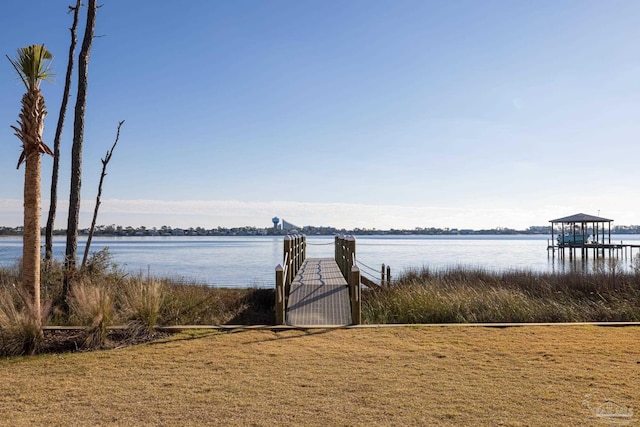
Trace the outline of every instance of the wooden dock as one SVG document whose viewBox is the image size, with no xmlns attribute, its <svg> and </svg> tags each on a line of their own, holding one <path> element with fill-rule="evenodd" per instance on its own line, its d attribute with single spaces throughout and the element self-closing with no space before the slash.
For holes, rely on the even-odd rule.
<svg viewBox="0 0 640 427">
<path fill-rule="evenodd" d="M 284 325 L 304 327 L 357 325 L 361 323 L 361 286 L 374 287 L 381 287 L 371 280 L 364 280 L 357 265 L 355 237 L 335 236 L 335 258 L 306 258 L 306 237 L 298 235 L 284 237 L 283 264 L 275 267 L 275 309 L 276 325 Z"/>
<path fill-rule="evenodd" d="M 292 282 L 286 312 L 286 324 L 293 326 L 344 325 L 352 324 L 351 305 L 348 284 L 334 259 L 323 259 L 313 258 L 305 260 Z"/>
<path fill-rule="evenodd" d="M 575 258 L 577 254 L 581 254 L 583 258 L 588 258 L 589 252 L 590 250 L 594 258 L 603 257 L 607 254 L 611 257 L 619 257 L 631 259 L 633 258 L 634 249 L 637 254 L 640 249 L 640 245 L 632 244 L 628 244 L 623 242 L 617 243 L 593 243 L 571 244 L 567 243 L 563 244 L 556 244 L 552 241 L 547 243 L 547 250 L 552 252 L 553 256 L 557 252 L 561 258 L 565 258 L 565 249 L 568 253 L 570 258 Z"/>
</svg>

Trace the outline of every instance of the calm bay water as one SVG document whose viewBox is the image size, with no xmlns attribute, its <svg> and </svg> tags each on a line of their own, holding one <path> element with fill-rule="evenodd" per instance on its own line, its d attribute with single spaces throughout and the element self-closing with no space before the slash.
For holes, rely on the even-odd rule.
<svg viewBox="0 0 640 427">
<path fill-rule="evenodd" d="M 95 237 L 92 242 L 92 252 L 108 247 L 115 261 L 131 274 L 140 273 L 194 281 L 214 286 L 261 287 L 273 287 L 275 266 L 282 262 L 283 236 L 235 237 L 182 237 Z M 549 236 L 539 235 L 523 235 L 519 236 L 357 236 L 357 259 L 368 267 L 360 266 L 364 273 L 380 276 L 366 267 L 379 271 L 382 263 L 392 267 L 392 277 L 409 268 L 428 267 L 432 269 L 443 269 L 451 267 L 478 267 L 493 271 L 516 270 L 530 270 L 540 272 L 567 271 L 581 266 L 549 256 L 546 249 Z M 11 266 L 21 255 L 22 237 L 0 237 L 0 266 Z M 308 241 L 308 257 L 333 257 L 333 236 L 309 236 Z M 640 244 L 640 235 L 612 235 L 612 243 Z M 63 259 L 65 241 L 63 236 L 54 238 L 54 257 Z M 83 254 L 85 240 L 80 238 L 78 253 Z M 630 266 L 631 260 L 622 259 L 622 266 Z"/>
</svg>

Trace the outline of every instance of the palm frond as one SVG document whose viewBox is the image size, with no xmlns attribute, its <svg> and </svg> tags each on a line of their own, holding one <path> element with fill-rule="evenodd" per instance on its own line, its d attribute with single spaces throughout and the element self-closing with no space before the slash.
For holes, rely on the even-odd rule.
<svg viewBox="0 0 640 427">
<path fill-rule="evenodd" d="M 52 156 L 54 155 L 52 151 L 44 142 L 40 141 L 38 148 L 38 151 L 43 154 L 48 154 Z"/>
<path fill-rule="evenodd" d="M 25 160 L 26 158 L 26 154 L 24 150 L 23 150 L 20 155 L 18 163 L 16 169 L 19 169 L 21 165 Z"/>
<path fill-rule="evenodd" d="M 46 49 L 44 45 L 34 45 L 36 44 L 17 49 L 17 57 L 11 58 L 7 55 L 8 59 L 18 74 L 27 89 L 31 90 L 39 87 L 40 82 L 44 80 L 51 80 L 55 75 L 50 71 L 53 55 Z"/>
</svg>

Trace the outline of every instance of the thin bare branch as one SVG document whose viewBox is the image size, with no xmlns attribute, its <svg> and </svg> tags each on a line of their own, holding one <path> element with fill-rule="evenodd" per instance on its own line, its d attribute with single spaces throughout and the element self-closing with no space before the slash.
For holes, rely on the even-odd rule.
<svg viewBox="0 0 640 427">
<path fill-rule="evenodd" d="M 101 201 L 102 188 L 105 176 L 107 175 L 106 170 L 108 164 L 111 159 L 115 148 L 119 140 L 121 127 L 125 120 L 121 120 L 118 125 L 115 141 L 110 150 L 108 150 L 104 159 L 101 159 L 102 165 L 101 177 L 100 177 L 97 196 L 92 221 L 87 240 L 81 265 L 81 269 L 85 268 L 88 257 L 90 247 L 96 224 L 99 208 Z"/>
</svg>

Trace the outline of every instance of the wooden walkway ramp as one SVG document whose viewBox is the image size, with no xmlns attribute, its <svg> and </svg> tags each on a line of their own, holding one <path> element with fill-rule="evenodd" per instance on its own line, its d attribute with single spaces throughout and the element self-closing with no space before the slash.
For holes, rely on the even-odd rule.
<svg viewBox="0 0 640 427">
<path fill-rule="evenodd" d="M 335 258 L 306 258 L 306 237 L 301 235 L 285 236 L 284 243 L 283 264 L 275 267 L 275 325 L 305 326 L 341 326 L 361 323 L 361 285 L 372 287 L 380 286 L 369 280 L 362 277 L 357 263 L 355 251 L 355 237 L 335 236 Z"/>
<path fill-rule="evenodd" d="M 337 264 L 333 259 L 317 258 L 311 258 L 305 260 L 292 281 L 286 312 L 286 323 L 293 326 L 342 325 L 352 324 L 352 317 L 348 285 Z"/>
</svg>

